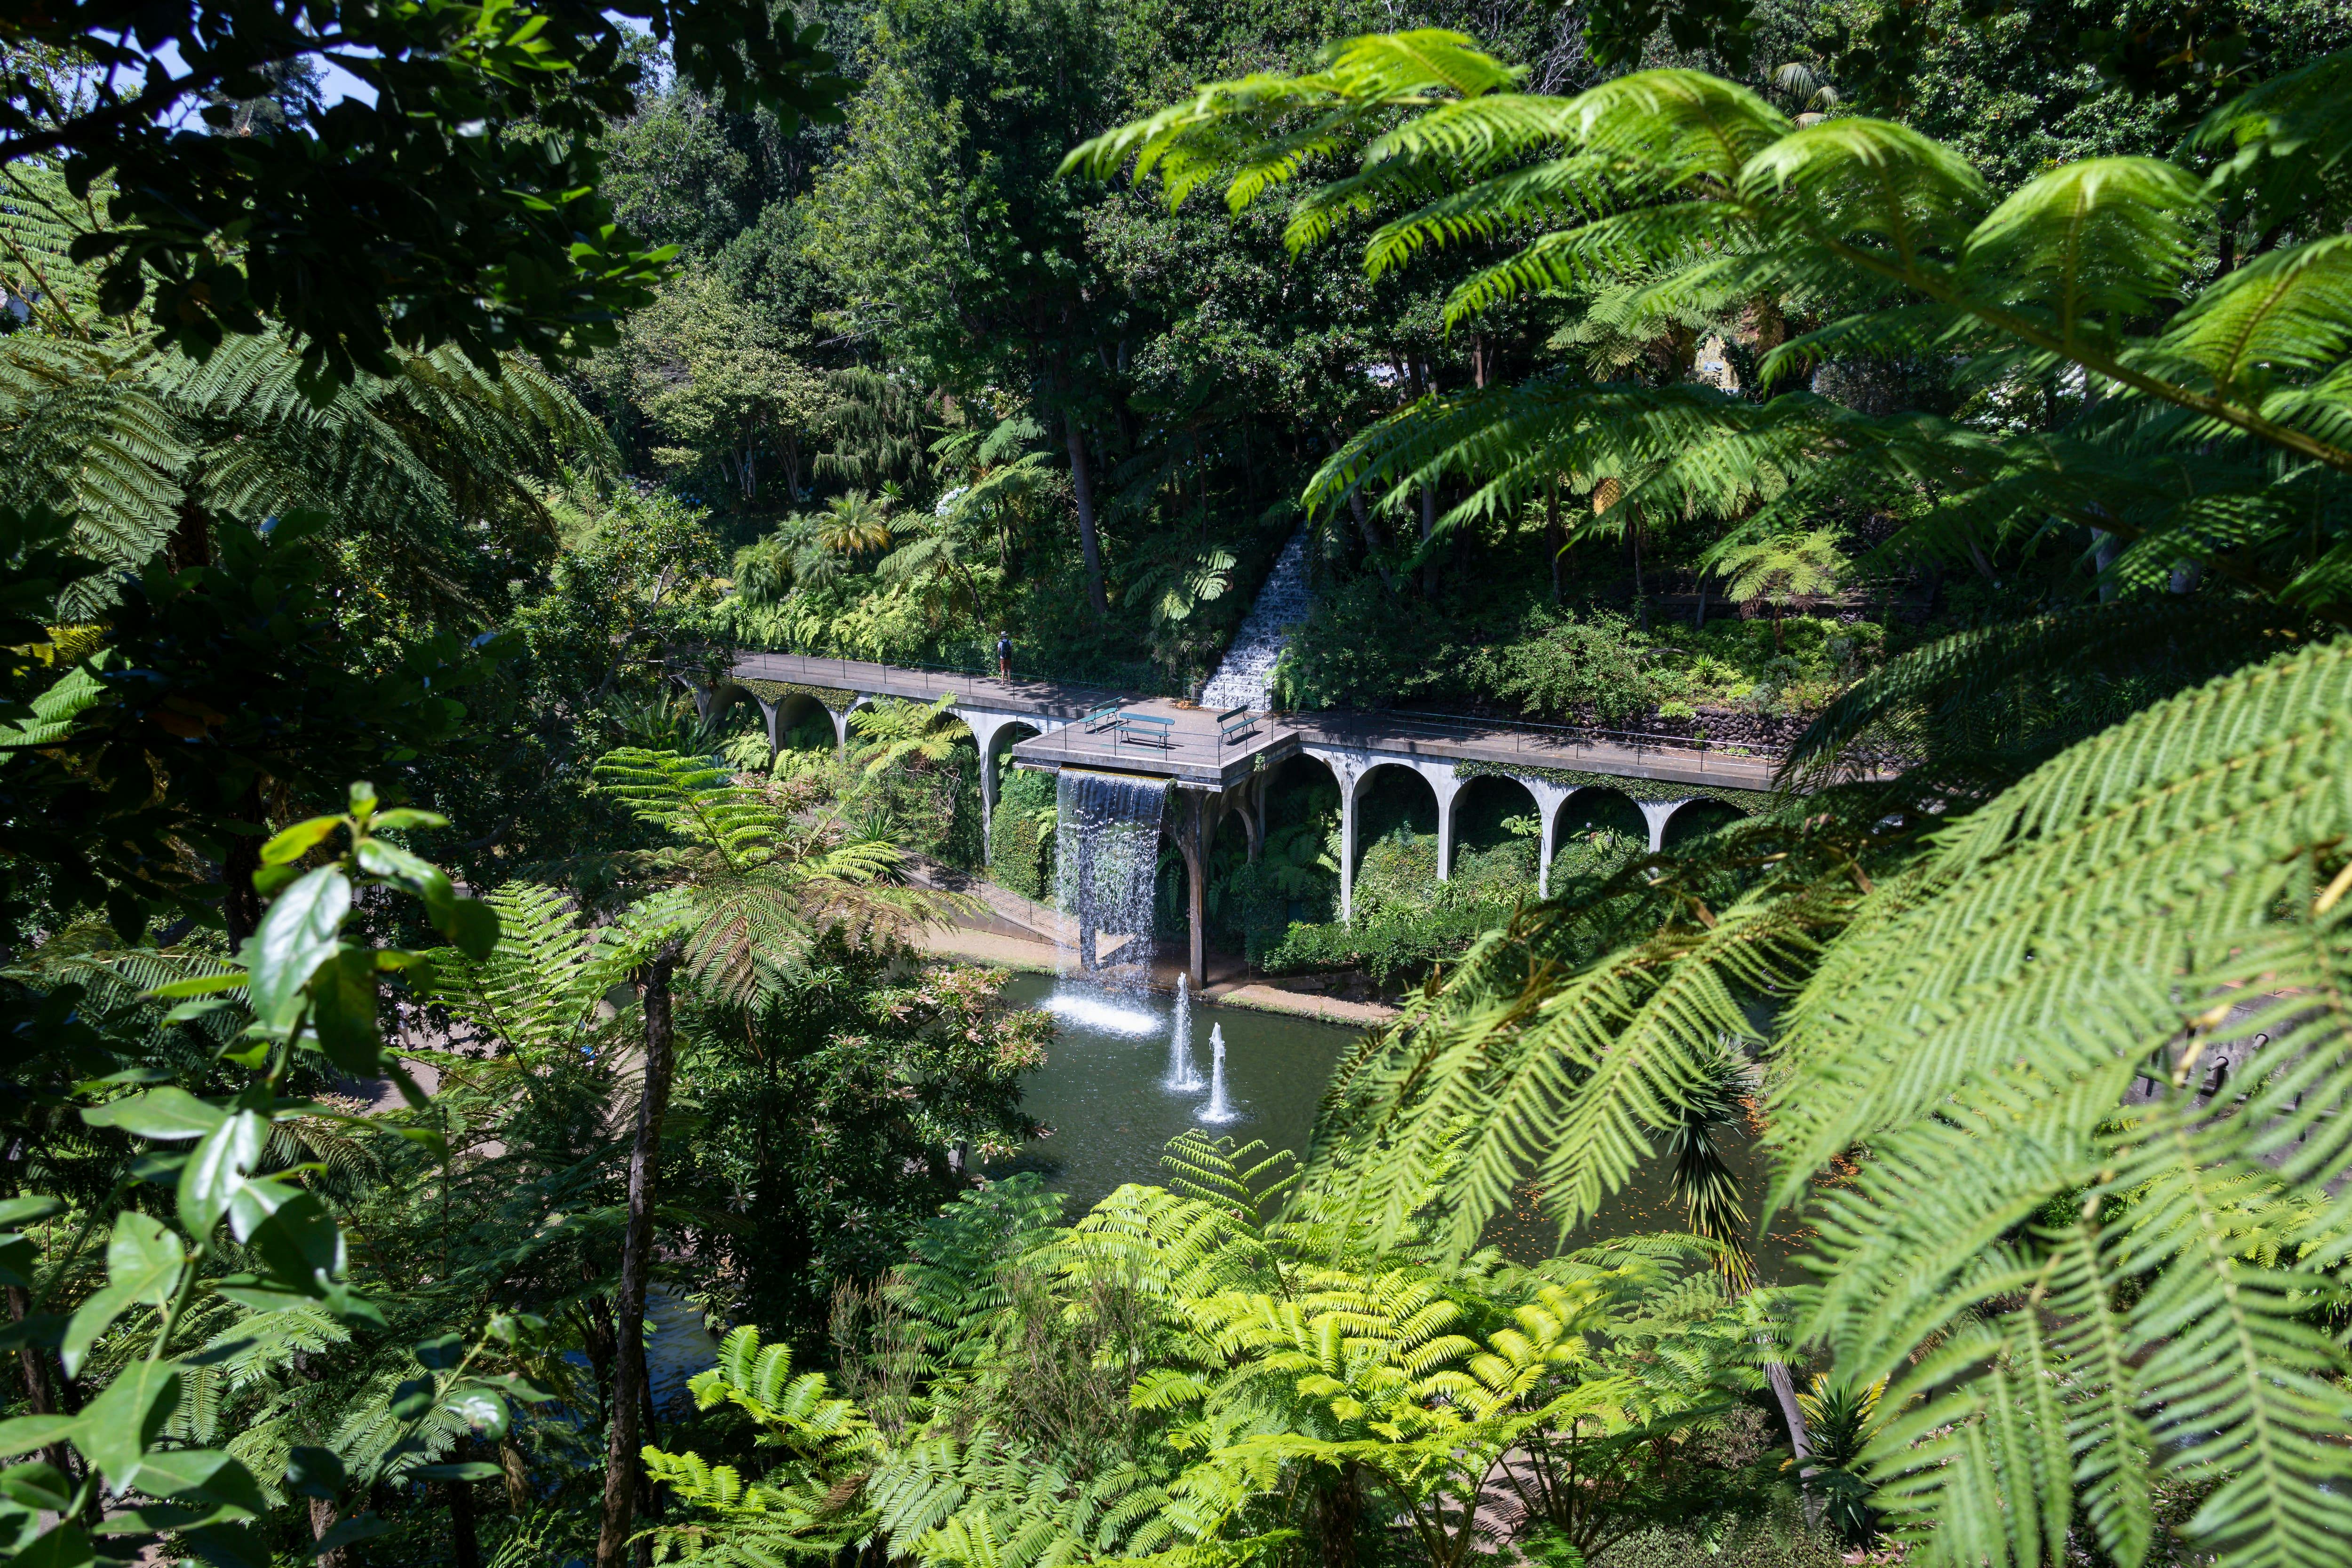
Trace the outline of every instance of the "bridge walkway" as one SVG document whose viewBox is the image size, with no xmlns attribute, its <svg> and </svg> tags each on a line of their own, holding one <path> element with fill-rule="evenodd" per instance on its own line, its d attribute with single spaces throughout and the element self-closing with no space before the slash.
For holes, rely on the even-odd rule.
<svg viewBox="0 0 2352 1568">
<path fill-rule="evenodd" d="M 1048 771 L 1067 768 L 1107 768 L 1166 778 L 1177 792 L 1171 829 L 1192 873 L 1193 970 L 1202 966 L 1200 890 L 1206 850 L 1223 817 L 1238 816 L 1255 860 L 1264 832 L 1264 785 L 1275 766 L 1301 754 L 1331 769 L 1341 792 L 1341 915 L 1352 920 L 1358 809 L 1366 777 L 1381 767 L 1404 767 L 1428 781 L 1438 806 L 1438 877 L 1450 877 L 1458 795 L 1481 773 L 1510 778 L 1534 797 L 1540 821 L 1538 888 L 1547 887 L 1568 801 L 1584 789 L 1611 789 L 1629 798 L 1646 821 L 1652 851 L 1659 849 L 1675 812 L 1710 799 L 1750 810 L 1773 789 L 1779 756 L 1686 738 L 1388 711 L 1257 714 L 1248 725 L 1223 730 L 1212 710 L 1074 683 L 987 676 L 800 654 L 752 653 L 732 666 L 733 683 L 760 704 L 773 747 L 796 706 L 814 703 L 829 714 L 844 749 L 854 708 L 884 697 L 948 705 L 971 728 L 985 759 L 993 759 L 1004 737 L 1013 766 Z M 1084 722 L 1114 704 L 1123 713 L 1168 722 L 1121 727 Z M 994 766 L 981 768 L 983 813 L 992 822 L 997 789 Z M 698 702 L 715 701 L 719 695 L 697 689 Z"/>
</svg>

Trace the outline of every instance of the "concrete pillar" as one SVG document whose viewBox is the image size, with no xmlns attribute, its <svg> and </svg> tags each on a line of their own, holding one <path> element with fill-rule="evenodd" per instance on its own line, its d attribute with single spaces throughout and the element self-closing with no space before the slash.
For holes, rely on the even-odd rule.
<svg viewBox="0 0 2352 1568">
<path fill-rule="evenodd" d="M 1438 834 L 1438 861 L 1437 878 L 1441 883 L 1449 881 L 1454 838 L 1454 804 L 1465 782 L 1454 773 L 1452 764 L 1428 764 L 1418 768 L 1432 786 L 1437 803 Z"/>
<path fill-rule="evenodd" d="M 1215 822 L 1206 790 L 1180 789 L 1175 838 L 1186 866 L 1188 891 L 1189 972 L 1192 988 L 1197 993 L 1204 985 L 1205 866 Z"/>
<path fill-rule="evenodd" d="M 1254 774 L 1234 792 L 1237 805 L 1247 837 L 1247 862 L 1254 865 L 1259 862 L 1264 840 L 1264 796 L 1268 775 L 1262 771 Z"/>
<path fill-rule="evenodd" d="M 1020 721 L 1015 716 L 950 706 L 949 711 L 962 720 L 972 734 L 980 754 L 980 781 L 983 810 L 983 865 L 992 864 L 992 827 L 997 789 L 992 752 L 995 738 L 1006 726 Z"/>
<path fill-rule="evenodd" d="M 1676 810 L 1690 802 L 1690 798 L 1668 801 L 1636 801 L 1637 805 L 1645 820 L 1649 831 L 1649 850 L 1654 854 L 1663 849 L 1663 835 L 1670 820 Z"/>
<path fill-rule="evenodd" d="M 1562 810 L 1574 790 L 1542 779 L 1527 779 L 1520 780 L 1529 790 L 1537 804 L 1540 824 L 1538 888 L 1539 897 L 1549 898 L 1549 867 L 1559 848 L 1558 831 Z"/>
<path fill-rule="evenodd" d="M 768 764 L 772 772 L 780 753 L 780 739 L 778 728 L 780 704 L 757 697 L 755 693 L 755 699 L 761 710 L 769 744 Z"/>
<path fill-rule="evenodd" d="M 1341 908 L 1343 925 L 1352 925 L 1352 885 L 1356 840 L 1355 833 L 1356 795 L 1360 776 L 1349 774 L 1341 777 L 1342 815 L 1340 836 Z"/>
</svg>

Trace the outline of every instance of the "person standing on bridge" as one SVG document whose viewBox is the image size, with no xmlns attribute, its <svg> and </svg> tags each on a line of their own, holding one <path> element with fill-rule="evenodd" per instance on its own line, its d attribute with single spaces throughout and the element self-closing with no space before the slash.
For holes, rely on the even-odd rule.
<svg viewBox="0 0 2352 1568">
<path fill-rule="evenodd" d="M 999 678 L 1009 681 L 1011 674 L 1012 644 L 1008 633 L 1001 632 L 996 647 Z"/>
</svg>

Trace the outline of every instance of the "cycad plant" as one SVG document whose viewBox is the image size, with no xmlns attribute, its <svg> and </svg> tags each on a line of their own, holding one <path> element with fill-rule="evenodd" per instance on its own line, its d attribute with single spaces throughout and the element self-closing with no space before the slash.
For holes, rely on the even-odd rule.
<svg viewBox="0 0 2352 1568">
<path fill-rule="evenodd" d="M 1469 239 L 1517 246 L 1453 294 L 1453 320 L 1531 291 L 1628 281 L 1668 296 L 1723 289 L 1765 301 L 1801 329 L 1759 360 L 1767 391 L 1840 357 L 1931 354 L 1971 384 L 2072 388 L 2074 416 L 2056 429 L 1998 434 L 1911 413 L 1873 418 L 1799 389 L 1740 399 L 1711 386 L 1597 383 L 1571 371 L 1416 402 L 1358 435 L 1315 479 L 1312 503 L 1464 477 L 1463 517 L 1515 507 L 1568 472 L 1645 472 L 1626 497 L 1740 518 L 1731 546 L 1801 525 L 1820 497 L 1900 482 L 1930 503 L 1891 549 L 1916 558 L 2071 531 L 2114 601 L 1968 634 L 1894 662 L 1824 715 L 1786 778 L 1811 796 L 1499 931 L 1344 1070 L 1327 1107 L 1308 1184 L 1382 1235 L 1402 1235 L 1433 1172 L 1460 1249 L 1531 1171 L 1563 1224 L 1576 1224 L 1665 1142 L 1708 1086 L 1727 1041 L 1762 1055 L 1773 1177 L 1762 1217 L 1801 1209 L 1816 1226 L 1818 1279 L 1797 1332 L 1850 1387 L 1888 1384 L 1854 1467 L 1915 1562 L 2052 1563 L 2092 1547 L 2126 1565 L 2150 1559 L 2159 1482 L 2201 1490 L 2185 1545 L 2230 1565 L 2343 1562 L 2352 1528 L 2352 1359 L 2321 1324 L 2352 1239 L 2352 1207 L 2336 1193 L 2352 1100 L 2352 1035 L 2334 1000 L 2347 969 L 2352 647 L 2313 630 L 2351 624 L 2352 257 L 2328 183 L 2352 137 L 2352 54 L 2324 57 L 2217 110 L 2196 137 L 2213 175 L 2146 158 L 2058 166 L 1997 204 L 1961 157 L 1904 126 L 1853 117 L 1795 123 L 1755 93 L 1690 71 L 1638 71 L 1567 100 L 1516 93 L 1513 73 L 1450 34 L 1357 39 L 1313 74 L 1233 81 L 1078 150 L 1074 165 L 1164 173 L 1171 194 L 1219 179 L 1235 207 L 1344 159 L 1296 204 L 1289 234 L 1303 247 L 1367 213 L 1372 272 Z M 2253 261 L 2208 273 L 2202 240 L 2223 200 L 2278 239 Z"/>
</svg>

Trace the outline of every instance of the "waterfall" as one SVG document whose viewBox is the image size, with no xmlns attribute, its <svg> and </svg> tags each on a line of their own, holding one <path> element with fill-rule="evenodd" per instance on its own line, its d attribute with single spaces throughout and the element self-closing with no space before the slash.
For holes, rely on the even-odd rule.
<svg viewBox="0 0 2352 1568">
<path fill-rule="evenodd" d="M 1170 1044 L 1169 1073 L 1165 1086 L 1172 1092 L 1197 1091 L 1203 1084 L 1191 1056 L 1192 1025 L 1188 975 L 1180 971 Z"/>
<path fill-rule="evenodd" d="M 1201 705 L 1214 711 L 1237 706 L 1264 711 L 1269 705 L 1271 675 L 1294 628 L 1308 619 L 1313 605 L 1307 584 L 1310 530 L 1303 528 L 1286 544 L 1217 669 L 1202 692 Z"/>
<path fill-rule="evenodd" d="M 1076 928 L 1065 966 L 1102 983 L 1139 991 L 1149 982 L 1154 950 L 1154 895 L 1161 818 L 1168 791 L 1168 779 L 1064 768 L 1056 777 L 1056 900 L 1066 925 Z M 1108 937 L 1127 938 L 1115 946 L 1105 945 Z"/>
<path fill-rule="evenodd" d="M 1228 1103 L 1225 1083 L 1225 1047 L 1221 1025 L 1213 1025 L 1211 1039 L 1213 1067 L 1210 1099 L 1198 1113 L 1202 1122 L 1212 1124 L 1227 1123 L 1237 1119 L 1237 1113 Z"/>
</svg>

